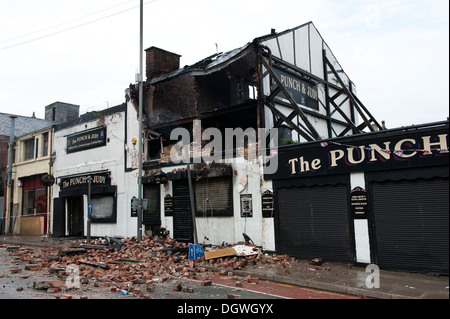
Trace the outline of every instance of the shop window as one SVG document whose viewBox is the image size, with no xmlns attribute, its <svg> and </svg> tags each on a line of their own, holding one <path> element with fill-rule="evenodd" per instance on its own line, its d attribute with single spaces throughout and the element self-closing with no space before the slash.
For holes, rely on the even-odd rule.
<svg viewBox="0 0 450 319">
<path fill-rule="evenodd" d="M 196 211 L 197 211 L 196 216 L 201 217 L 228 216 L 233 216 L 232 191 L 232 179 L 229 177 L 222 177 L 218 178 L 209 178 L 196 181 L 194 185 L 195 189 Z"/>
<path fill-rule="evenodd" d="M 114 195 L 91 195 L 91 202 L 93 206 L 91 218 L 92 222 L 105 223 L 116 223 L 116 200 Z"/>
<path fill-rule="evenodd" d="M 23 214 L 24 216 L 29 215 L 33 215 L 34 211 L 33 209 L 34 199 L 34 190 L 26 190 L 24 191 L 23 200 Z"/>
<path fill-rule="evenodd" d="M 45 214 L 46 212 L 46 206 L 47 198 L 46 189 L 44 188 L 38 188 L 40 189 L 35 189 L 34 193 L 34 207 L 36 211 L 36 214 Z"/>
<path fill-rule="evenodd" d="M 23 195 L 23 207 L 22 214 L 25 216 L 44 214 L 48 213 L 47 212 L 47 193 L 45 188 L 39 188 L 35 189 L 28 189 L 24 190 Z"/>
</svg>

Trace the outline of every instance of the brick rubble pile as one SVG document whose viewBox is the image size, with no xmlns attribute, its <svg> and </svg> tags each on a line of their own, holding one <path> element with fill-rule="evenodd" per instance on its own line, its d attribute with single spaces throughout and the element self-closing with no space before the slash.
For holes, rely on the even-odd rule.
<svg viewBox="0 0 450 319">
<path fill-rule="evenodd" d="M 17 265 L 24 264 L 25 269 L 35 271 L 45 271 L 60 278 L 60 282 L 48 281 L 34 282 L 34 289 L 46 289 L 55 293 L 63 287 L 66 279 L 70 274 L 68 266 L 73 265 L 78 266 L 81 285 L 89 283 L 93 283 L 95 287 L 105 287 L 111 291 L 126 289 L 143 298 L 147 298 L 157 283 L 164 282 L 170 279 L 177 279 L 181 278 L 198 279 L 198 274 L 210 271 L 218 271 L 224 275 L 229 275 L 231 270 L 241 270 L 248 266 L 263 266 L 278 264 L 284 267 L 295 260 L 285 255 L 272 255 L 260 253 L 256 255 L 239 257 L 235 256 L 205 260 L 203 256 L 194 262 L 188 259 L 188 244 L 176 241 L 169 237 L 144 237 L 139 243 L 135 237 L 127 238 L 120 242 L 107 242 L 101 239 L 89 242 L 73 242 L 69 246 L 57 248 L 46 248 L 36 249 L 24 247 L 11 252 Z"/>
</svg>

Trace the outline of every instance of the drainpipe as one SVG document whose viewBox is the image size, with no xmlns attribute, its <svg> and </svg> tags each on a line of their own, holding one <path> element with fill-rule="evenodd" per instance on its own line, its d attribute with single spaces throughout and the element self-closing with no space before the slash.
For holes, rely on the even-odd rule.
<svg viewBox="0 0 450 319">
<path fill-rule="evenodd" d="M 139 74 L 138 78 L 139 84 L 139 112 L 138 145 L 138 151 L 139 155 L 138 164 L 138 200 L 137 223 L 137 240 L 139 243 L 142 239 L 143 211 L 142 201 L 143 193 L 142 177 L 143 161 L 142 157 L 143 153 L 143 130 L 143 97 L 143 32 L 143 0 L 140 0 L 140 45 L 139 52 L 140 56 L 139 67 Z"/>
<path fill-rule="evenodd" d="M 53 206 L 52 208 L 53 196 L 53 186 L 49 186 L 51 187 L 48 187 L 47 202 L 47 224 L 46 235 L 50 235 L 50 229 L 51 229 L 50 225 L 52 218 L 52 214 Z M 53 136 L 54 128 L 53 126 L 49 133 L 49 149 L 48 151 L 50 156 L 49 165 L 49 174 L 52 175 L 52 170 L 54 158 L 53 153 Z"/>
<path fill-rule="evenodd" d="M 11 123 L 11 129 L 9 145 L 8 167 L 7 178 L 7 187 L 9 190 L 9 195 L 7 199 L 5 199 L 7 203 L 7 211 L 9 211 L 8 218 L 9 216 L 8 223 L 8 230 L 12 230 L 13 231 L 11 228 L 12 224 L 11 225 L 12 219 L 11 217 L 12 213 L 10 203 L 11 201 L 13 189 L 11 188 L 12 186 L 12 171 L 13 153 L 15 134 L 15 119 L 18 117 L 13 115 L 11 117 L 10 115 Z"/>
</svg>

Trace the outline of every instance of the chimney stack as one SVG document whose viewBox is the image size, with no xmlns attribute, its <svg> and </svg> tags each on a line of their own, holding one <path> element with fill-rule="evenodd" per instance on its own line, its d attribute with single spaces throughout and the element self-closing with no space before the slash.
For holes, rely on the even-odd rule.
<svg viewBox="0 0 450 319">
<path fill-rule="evenodd" d="M 68 122 L 73 120 L 78 119 L 80 106 L 72 104 L 60 102 L 55 102 L 45 107 L 45 119 L 48 120 L 53 121 L 59 124 L 62 123 Z"/>
<path fill-rule="evenodd" d="M 167 73 L 178 70 L 180 67 L 180 55 L 163 50 L 156 47 L 151 47 L 146 50 L 146 75 L 147 81 L 151 81 L 151 80 L 160 76 Z"/>
</svg>

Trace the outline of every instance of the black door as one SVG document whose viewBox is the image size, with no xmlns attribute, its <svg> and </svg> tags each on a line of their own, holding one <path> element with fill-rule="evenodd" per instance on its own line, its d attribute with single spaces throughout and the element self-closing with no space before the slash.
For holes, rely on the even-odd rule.
<svg viewBox="0 0 450 319">
<path fill-rule="evenodd" d="M 69 236 L 79 237 L 83 237 L 84 223 L 84 219 L 83 212 L 84 214 L 83 205 L 83 197 L 73 197 L 67 198 L 68 204 L 68 222 Z"/>
<path fill-rule="evenodd" d="M 429 179 L 403 180 L 379 182 L 372 182 L 370 185 L 373 204 L 374 226 L 377 251 L 377 264 L 384 269 L 401 270 L 405 271 L 438 273 L 448 275 L 449 271 L 449 182 L 448 178 L 433 178 Z"/>
<path fill-rule="evenodd" d="M 191 208 L 190 201 L 189 189 L 187 181 L 173 181 L 173 210 L 174 214 L 173 219 L 174 235 L 174 239 L 179 241 L 186 242 L 193 242 L 193 228 Z"/>
<path fill-rule="evenodd" d="M 54 198 L 53 205 L 53 235 L 57 237 L 64 237 L 65 235 L 65 199 L 63 198 Z"/>
<path fill-rule="evenodd" d="M 277 193 L 279 221 L 277 250 L 281 253 L 292 255 L 302 259 L 321 258 L 331 261 L 352 262 L 354 257 L 352 239 L 350 234 L 348 200 L 348 185 L 324 185 L 322 186 L 310 186 L 286 188 L 280 188 Z"/>
</svg>

